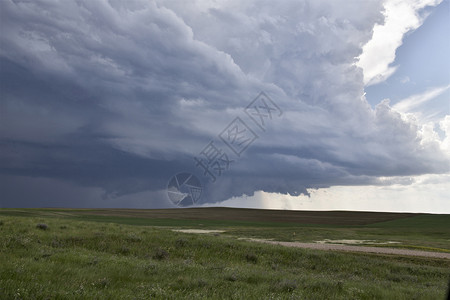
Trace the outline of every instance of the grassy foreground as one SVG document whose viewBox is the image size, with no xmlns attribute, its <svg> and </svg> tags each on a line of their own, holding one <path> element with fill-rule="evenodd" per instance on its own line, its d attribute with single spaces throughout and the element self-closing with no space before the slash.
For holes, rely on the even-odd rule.
<svg viewBox="0 0 450 300">
<path fill-rule="evenodd" d="M 230 235 L 198 235 L 173 232 L 170 228 L 87 221 L 80 219 L 50 216 L 15 216 L 0 214 L 0 299 L 194 299 L 445 299 L 450 267 L 450 261 L 441 259 L 371 255 L 317 251 L 268 245 L 237 240 Z M 252 233 L 241 224 L 235 228 L 236 232 Z M 279 226 L 277 233 L 284 232 L 289 226 Z M 37 224 L 47 224 L 39 228 Z M 434 226 L 430 232 L 438 230 Z"/>
</svg>

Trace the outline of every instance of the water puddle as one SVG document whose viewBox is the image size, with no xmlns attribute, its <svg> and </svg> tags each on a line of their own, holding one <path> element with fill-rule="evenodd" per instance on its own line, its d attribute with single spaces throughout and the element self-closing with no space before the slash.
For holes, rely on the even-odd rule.
<svg viewBox="0 0 450 300">
<path fill-rule="evenodd" d="M 214 230 L 196 229 L 174 229 L 171 231 L 186 233 L 206 234 L 211 233 L 222 233 L 226 231 L 222 230 Z"/>
<path fill-rule="evenodd" d="M 352 245 L 365 244 L 379 245 L 396 244 L 401 242 L 391 241 L 381 242 L 373 240 L 358 240 L 348 239 L 336 240 L 326 239 L 319 241 L 315 241 L 315 243 L 322 244 L 348 244 Z"/>
</svg>

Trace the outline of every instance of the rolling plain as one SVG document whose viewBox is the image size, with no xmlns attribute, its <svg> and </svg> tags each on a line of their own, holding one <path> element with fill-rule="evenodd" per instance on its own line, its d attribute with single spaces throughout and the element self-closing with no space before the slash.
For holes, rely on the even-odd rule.
<svg viewBox="0 0 450 300">
<path fill-rule="evenodd" d="M 450 273 L 450 258 L 440 257 L 299 248 L 272 244 L 266 241 L 328 245 L 372 247 L 450 255 L 450 215 L 332 211 L 328 212 L 263 210 L 222 208 L 196 208 L 153 210 L 109 209 L 50 209 L 0 209 L 0 299 L 7 299 L 424 299 L 446 299 Z M 190 234 L 189 229 L 203 230 Z"/>
</svg>

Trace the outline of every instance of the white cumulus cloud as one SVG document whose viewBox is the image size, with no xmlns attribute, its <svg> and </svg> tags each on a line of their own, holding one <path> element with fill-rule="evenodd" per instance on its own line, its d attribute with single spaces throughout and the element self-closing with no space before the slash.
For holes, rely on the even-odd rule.
<svg viewBox="0 0 450 300">
<path fill-rule="evenodd" d="M 372 39 L 363 47 L 363 51 L 358 60 L 357 65 L 364 70 L 364 84 L 371 85 L 384 81 L 395 72 L 398 66 L 390 65 L 394 62 L 396 49 L 401 45 L 405 34 L 420 27 L 427 16 L 420 13 L 422 9 L 428 6 L 436 6 L 443 0 L 384 0 L 384 22 L 374 25 Z"/>
</svg>

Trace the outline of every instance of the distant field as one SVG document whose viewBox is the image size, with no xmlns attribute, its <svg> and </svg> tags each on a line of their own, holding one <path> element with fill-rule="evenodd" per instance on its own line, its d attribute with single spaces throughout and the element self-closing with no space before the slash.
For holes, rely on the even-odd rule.
<svg viewBox="0 0 450 300">
<path fill-rule="evenodd" d="M 162 226 L 186 228 L 206 228 L 227 229 L 225 234 L 234 236 L 272 239 L 283 241 L 313 242 L 327 239 L 332 240 L 352 239 L 357 240 L 371 240 L 381 242 L 397 242 L 393 244 L 379 244 L 380 247 L 391 247 L 446 252 L 450 252 L 450 215 L 395 213 L 334 211 L 301 211 L 265 210 L 230 208 L 187 208 L 183 209 L 140 210 L 134 209 L 0 209 L 0 215 L 29 216 L 40 216 L 66 218 L 89 221 L 147 226 Z"/>
<path fill-rule="evenodd" d="M 335 211 L 299 211 L 277 210 L 244 209 L 238 208 L 220 208 L 195 208 L 173 209 L 149 209 L 145 210 L 129 209 L 4 209 L 0 210 L 1 214 L 21 215 L 78 216 L 102 216 L 125 217 L 148 219 L 167 219 L 190 220 L 211 220 L 244 221 L 261 223 L 268 222 L 309 224 L 334 225 L 364 225 L 407 218 L 422 215 L 420 214 L 398 213 Z"/>
<path fill-rule="evenodd" d="M 239 237 L 251 237 L 289 241 L 312 242 L 326 240 L 365 240 L 379 243 L 393 241 L 398 243 L 380 246 L 443 252 L 450 252 L 450 215 L 369 213 L 353 212 L 314 212 L 270 211 L 220 208 L 196 209 L 152 210 L 129 210 L 111 209 L 101 210 L 57 209 L 0 209 L 0 299 L 222 299 L 444 299 L 450 274 L 450 260 L 446 259 L 334 252 L 282 247 L 238 240 Z M 220 234 L 199 235 L 172 231 L 180 228 L 218 229 L 226 231 Z M 36 228 L 39 223 L 48 225 L 46 229 Z"/>
</svg>

